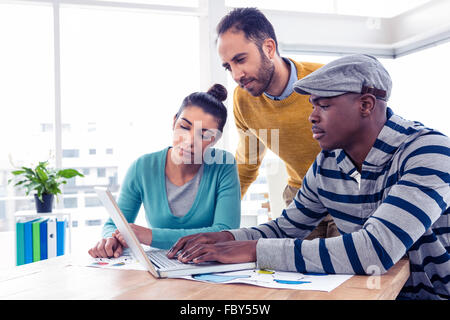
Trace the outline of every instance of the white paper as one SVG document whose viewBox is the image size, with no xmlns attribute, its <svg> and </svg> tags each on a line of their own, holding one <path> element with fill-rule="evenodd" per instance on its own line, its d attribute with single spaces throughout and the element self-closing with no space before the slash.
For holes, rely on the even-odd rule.
<svg viewBox="0 0 450 320">
<path fill-rule="evenodd" d="M 246 270 L 217 273 L 178 277 L 182 279 L 212 283 L 230 284 L 237 283 L 242 283 L 270 288 L 302 290 L 312 290 L 330 292 L 347 280 L 353 275 L 344 275 L 303 273 L 255 269 L 253 270 Z M 131 254 L 127 248 L 119 258 L 91 258 L 87 266 L 100 268 L 130 270 L 146 270 Z"/>
<path fill-rule="evenodd" d="M 90 258 L 87 266 L 91 267 L 102 268 L 112 269 L 133 270 L 140 270 L 147 271 L 147 269 L 137 260 L 131 255 L 131 251 L 128 248 L 123 251 L 123 254 L 117 258 Z"/>
<path fill-rule="evenodd" d="M 352 275 L 317 274 L 305 274 L 293 272 L 288 272 L 254 269 L 256 270 L 248 270 L 209 274 L 188 276 L 181 278 L 211 283 L 220 283 L 224 284 L 241 283 L 271 288 L 283 289 L 306 290 L 312 290 L 329 292 L 331 291 L 352 277 Z"/>
</svg>

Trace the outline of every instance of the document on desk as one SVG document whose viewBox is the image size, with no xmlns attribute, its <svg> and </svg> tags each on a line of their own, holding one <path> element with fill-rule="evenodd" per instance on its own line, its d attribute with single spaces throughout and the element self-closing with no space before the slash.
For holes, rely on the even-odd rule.
<svg viewBox="0 0 450 320">
<path fill-rule="evenodd" d="M 123 255 L 117 258 L 90 258 L 87 266 L 91 267 L 111 269 L 132 270 L 138 270 L 147 271 L 146 268 L 135 259 L 128 250 L 125 250 Z"/>
<path fill-rule="evenodd" d="M 327 274 L 307 273 L 287 272 L 271 270 L 254 269 L 250 270 L 244 270 L 219 273 L 202 274 L 178 277 L 182 279 L 212 283 L 229 284 L 240 283 L 271 288 L 301 290 L 312 290 L 329 292 L 331 291 L 352 277 L 352 275 L 341 275 Z M 119 258 L 91 258 L 87 266 L 100 268 L 128 270 L 146 270 L 138 261 L 134 259 L 127 248 Z"/>
<path fill-rule="evenodd" d="M 248 284 L 270 288 L 301 290 L 312 290 L 329 292 L 331 291 L 352 277 L 352 275 L 316 274 L 318 273 L 306 273 L 288 272 L 269 270 L 253 269 L 255 270 L 245 270 L 220 273 L 195 275 L 183 277 L 184 279 L 215 283 L 229 284 L 238 283 Z"/>
</svg>

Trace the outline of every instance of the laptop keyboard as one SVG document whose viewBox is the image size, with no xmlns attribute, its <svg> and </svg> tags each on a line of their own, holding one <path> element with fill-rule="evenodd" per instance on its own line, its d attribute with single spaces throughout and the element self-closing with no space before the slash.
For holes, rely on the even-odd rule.
<svg viewBox="0 0 450 320">
<path fill-rule="evenodd" d="M 167 250 L 153 250 L 145 252 L 147 255 L 153 263 L 157 264 L 158 267 L 163 268 L 177 269 L 186 268 L 187 265 L 181 262 L 176 259 L 171 259 L 167 258 L 166 253 L 167 255 Z"/>
</svg>

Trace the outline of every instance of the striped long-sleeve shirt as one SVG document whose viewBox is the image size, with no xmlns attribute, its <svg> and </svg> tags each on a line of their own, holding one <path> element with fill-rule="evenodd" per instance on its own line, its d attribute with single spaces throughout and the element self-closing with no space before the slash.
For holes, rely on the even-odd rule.
<svg viewBox="0 0 450 320">
<path fill-rule="evenodd" d="M 367 156 L 359 173 L 350 159 L 343 150 L 322 151 L 306 174 L 301 188 L 292 202 L 277 219 L 256 227 L 231 230 L 236 240 L 259 239 L 257 243 L 257 267 L 289 271 L 349 274 L 383 274 L 406 254 L 409 260 L 411 275 L 401 292 L 401 296 L 418 299 L 450 299 L 450 227 L 450 138 L 417 122 L 408 121 L 396 115 L 388 107 L 387 114 L 388 119 Z M 328 212 L 332 215 L 341 235 L 334 238 L 303 240 Z"/>
</svg>

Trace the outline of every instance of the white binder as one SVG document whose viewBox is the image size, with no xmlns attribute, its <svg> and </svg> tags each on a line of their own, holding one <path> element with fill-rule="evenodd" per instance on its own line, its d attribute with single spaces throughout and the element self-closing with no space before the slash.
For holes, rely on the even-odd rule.
<svg viewBox="0 0 450 320">
<path fill-rule="evenodd" d="M 51 217 L 48 221 L 47 225 L 48 229 L 47 231 L 48 243 L 48 258 L 56 257 L 57 253 L 57 238 L 56 219 Z"/>
</svg>

